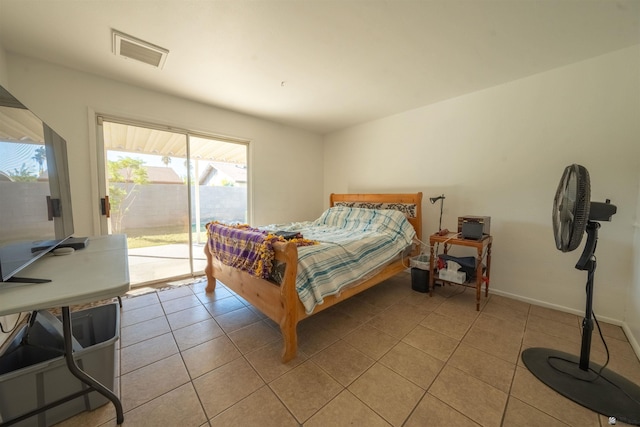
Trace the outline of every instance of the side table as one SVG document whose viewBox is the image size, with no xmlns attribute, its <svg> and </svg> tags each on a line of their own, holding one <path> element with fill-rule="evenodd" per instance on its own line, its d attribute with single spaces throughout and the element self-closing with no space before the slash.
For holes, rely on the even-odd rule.
<svg viewBox="0 0 640 427">
<path fill-rule="evenodd" d="M 461 285 L 476 287 L 476 310 L 479 311 L 481 295 L 482 282 L 485 281 L 485 298 L 488 294 L 491 263 L 491 250 L 493 237 L 487 234 L 480 240 L 462 239 L 459 233 L 449 233 L 445 235 L 432 234 L 429 239 L 430 249 L 430 260 L 429 291 L 431 296 L 432 294 L 435 280 L 446 282 L 448 281 L 438 278 L 434 272 L 434 259 L 438 255 L 434 253 L 434 246 L 437 244 L 443 244 L 444 253 L 447 254 L 450 247 L 455 245 L 460 246 L 476 248 L 477 252 L 476 263 L 476 273 L 475 282 L 467 281 Z M 486 269 L 483 275 L 483 261 L 486 248 Z"/>
</svg>

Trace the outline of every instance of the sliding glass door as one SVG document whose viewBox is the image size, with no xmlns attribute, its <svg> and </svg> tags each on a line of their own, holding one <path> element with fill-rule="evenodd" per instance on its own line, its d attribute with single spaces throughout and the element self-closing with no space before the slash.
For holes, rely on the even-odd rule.
<svg viewBox="0 0 640 427">
<path fill-rule="evenodd" d="M 201 274 L 206 264 L 203 252 L 206 236 L 205 223 L 212 220 L 247 222 L 247 144 L 223 139 L 164 129 L 158 127 L 103 118 L 98 119 L 98 141 L 100 201 L 103 214 L 100 224 L 103 234 L 127 234 L 130 276 L 132 286 Z"/>
</svg>

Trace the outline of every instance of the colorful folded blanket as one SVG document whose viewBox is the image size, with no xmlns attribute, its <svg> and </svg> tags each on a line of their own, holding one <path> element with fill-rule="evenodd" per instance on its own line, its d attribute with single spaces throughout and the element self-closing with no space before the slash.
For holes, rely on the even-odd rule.
<svg viewBox="0 0 640 427">
<path fill-rule="evenodd" d="M 246 224 L 231 225 L 223 224 L 215 221 L 207 224 L 208 244 L 211 254 L 224 264 L 247 272 L 256 277 L 269 278 L 272 268 L 274 256 L 273 243 L 279 241 L 285 241 L 284 237 L 276 235 L 264 230 L 253 228 Z M 298 246 L 311 245 L 317 243 L 306 239 L 291 239 Z"/>
<path fill-rule="evenodd" d="M 244 225 L 226 225 L 216 222 L 207 223 L 208 243 L 211 254 L 225 265 L 240 269 L 260 278 L 267 278 L 270 272 L 274 255 L 272 246 L 274 241 L 278 240 L 276 236 L 269 237 L 269 233 Z"/>
</svg>

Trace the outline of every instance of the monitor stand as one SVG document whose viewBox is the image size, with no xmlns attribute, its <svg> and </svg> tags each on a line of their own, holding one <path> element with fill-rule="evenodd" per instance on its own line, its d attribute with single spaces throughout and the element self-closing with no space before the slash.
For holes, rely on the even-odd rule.
<svg viewBox="0 0 640 427">
<path fill-rule="evenodd" d="M 68 247 L 72 248 L 76 250 L 83 249 L 88 246 L 89 238 L 87 237 L 70 237 L 62 242 L 61 244 L 57 245 L 57 248 L 63 248 Z"/>
</svg>

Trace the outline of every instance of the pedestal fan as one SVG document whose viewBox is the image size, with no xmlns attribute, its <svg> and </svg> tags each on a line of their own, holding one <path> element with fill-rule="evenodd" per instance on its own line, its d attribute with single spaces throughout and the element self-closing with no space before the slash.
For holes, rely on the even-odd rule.
<svg viewBox="0 0 640 427">
<path fill-rule="evenodd" d="M 553 205 L 553 228 L 557 249 L 566 252 L 575 250 L 580 244 L 586 230 L 587 241 L 575 268 L 587 272 L 585 317 L 582 322 L 582 335 L 581 352 L 579 357 L 560 351 L 544 348 L 530 348 L 523 351 L 522 359 L 526 367 L 541 381 L 559 393 L 579 404 L 603 415 L 631 424 L 640 425 L 640 387 L 619 375 L 599 365 L 590 362 L 590 350 L 594 316 L 592 306 L 594 274 L 596 267 L 595 253 L 599 221 L 609 221 L 618 209 L 608 201 L 603 203 L 590 201 L 590 181 L 588 171 L 581 165 L 574 164 L 566 167 L 558 186 Z"/>
</svg>

